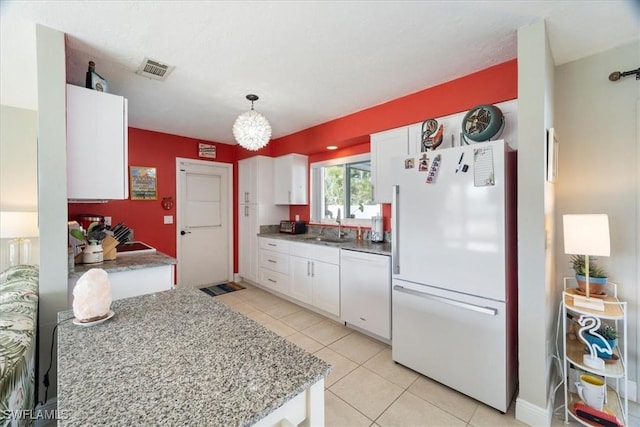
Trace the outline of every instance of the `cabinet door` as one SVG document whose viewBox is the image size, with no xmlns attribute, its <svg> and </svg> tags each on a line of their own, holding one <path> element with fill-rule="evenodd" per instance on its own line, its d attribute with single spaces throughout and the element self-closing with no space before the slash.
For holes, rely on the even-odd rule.
<svg viewBox="0 0 640 427">
<path fill-rule="evenodd" d="M 311 265 L 312 261 L 308 259 L 295 256 L 290 256 L 289 261 L 289 268 L 290 284 L 289 295 L 294 298 L 304 303 L 311 304 L 312 300 L 312 293 L 311 289 L 312 285 L 311 279 Z"/>
<path fill-rule="evenodd" d="M 312 305 L 336 316 L 340 316 L 340 279 L 339 266 L 319 261 L 312 261 L 311 266 L 311 274 L 313 283 L 312 292 Z"/>
<path fill-rule="evenodd" d="M 395 157 L 408 154 L 408 126 L 371 135 L 371 169 L 373 192 L 373 198 L 375 203 L 391 203 L 392 199 L 392 165 L 391 160 Z"/>
<path fill-rule="evenodd" d="M 256 157 L 239 160 L 238 163 L 238 202 L 241 204 L 257 203 L 257 178 L 256 180 L 257 172 L 257 161 Z"/>
<path fill-rule="evenodd" d="M 128 199 L 128 157 L 127 100 L 123 97 L 67 84 L 67 198 L 72 199 Z"/>
<path fill-rule="evenodd" d="M 422 123 L 417 123 L 408 127 L 408 155 L 417 155 L 420 151 L 422 139 Z"/>
<path fill-rule="evenodd" d="M 278 157 L 274 159 L 274 198 L 275 204 L 285 205 L 296 204 L 308 204 L 307 189 L 307 156 L 296 154 L 289 154 L 289 155 Z"/>
<path fill-rule="evenodd" d="M 239 217 L 238 240 L 238 253 L 239 257 L 238 264 L 238 274 L 245 279 L 253 281 L 257 281 L 258 277 L 258 238 L 257 234 L 258 230 L 257 205 L 240 205 L 238 213 Z"/>
</svg>

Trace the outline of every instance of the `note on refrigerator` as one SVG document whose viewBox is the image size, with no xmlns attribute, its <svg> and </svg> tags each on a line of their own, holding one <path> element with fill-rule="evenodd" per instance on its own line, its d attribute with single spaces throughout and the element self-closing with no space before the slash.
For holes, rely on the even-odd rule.
<svg viewBox="0 0 640 427">
<path fill-rule="evenodd" d="M 492 147 L 486 147 L 474 149 L 474 155 L 473 159 L 474 165 L 474 185 L 477 187 L 491 186 L 495 185 L 495 179 Z"/>
</svg>

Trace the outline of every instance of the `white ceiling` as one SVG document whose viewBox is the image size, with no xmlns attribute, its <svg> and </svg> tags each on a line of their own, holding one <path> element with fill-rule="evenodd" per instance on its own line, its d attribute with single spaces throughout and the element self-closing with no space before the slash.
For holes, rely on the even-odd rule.
<svg viewBox="0 0 640 427">
<path fill-rule="evenodd" d="M 34 23 L 42 24 L 67 33 L 67 81 L 83 86 L 88 60 L 96 61 L 96 71 L 109 81 L 109 91 L 129 98 L 129 126 L 224 143 L 234 143 L 231 128 L 236 117 L 251 106 L 244 96 L 251 92 L 260 96 L 254 107 L 271 121 L 274 139 L 438 84 L 517 57 L 516 29 L 545 18 L 554 62 L 559 65 L 636 40 L 640 37 L 639 10 L 632 0 L 584 1 L 162 1 L 0 1 L 0 103 L 28 109 L 37 109 Z M 164 83 L 134 74 L 145 56 L 176 66 Z M 611 71 L 620 71 L 611 63 Z"/>
</svg>

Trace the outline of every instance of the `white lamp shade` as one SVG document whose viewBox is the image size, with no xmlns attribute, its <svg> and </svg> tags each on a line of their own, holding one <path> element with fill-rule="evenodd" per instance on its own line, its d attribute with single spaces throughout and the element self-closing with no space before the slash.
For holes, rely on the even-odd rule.
<svg viewBox="0 0 640 427">
<path fill-rule="evenodd" d="M 610 256 L 610 249 L 609 226 L 608 215 L 604 214 L 569 214 L 563 216 L 564 244 L 564 252 L 567 254 L 573 254 L 603 256 Z"/>
<path fill-rule="evenodd" d="M 18 212 L 4 211 L 0 213 L 0 238 L 21 238 L 36 237 L 39 235 L 38 228 L 38 212 Z"/>
</svg>

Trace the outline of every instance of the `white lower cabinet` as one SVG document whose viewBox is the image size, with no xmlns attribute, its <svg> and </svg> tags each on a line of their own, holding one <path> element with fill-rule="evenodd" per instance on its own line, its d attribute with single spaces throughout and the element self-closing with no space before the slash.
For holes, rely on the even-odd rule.
<svg viewBox="0 0 640 427">
<path fill-rule="evenodd" d="M 160 266 L 149 267 L 132 270 L 118 271 L 109 271 L 108 276 L 111 288 L 112 300 L 117 300 L 142 295 L 173 289 L 174 280 L 173 271 L 173 265 L 162 265 Z M 80 276 L 68 278 L 68 304 L 71 308 L 73 301 L 73 289 Z"/>
<path fill-rule="evenodd" d="M 290 256 L 290 290 L 289 295 L 314 307 L 336 316 L 340 315 L 340 252 L 339 248 L 334 248 L 305 243 L 292 242 L 289 248 L 291 254 L 296 254 Z"/>
<path fill-rule="evenodd" d="M 258 283 L 268 289 L 272 290 L 327 313 L 336 316 L 340 316 L 340 249 L 308 243 L 292 242 L 285 240 L 260 237 L 259 272 L 259 278 Z"/>
</svg>

